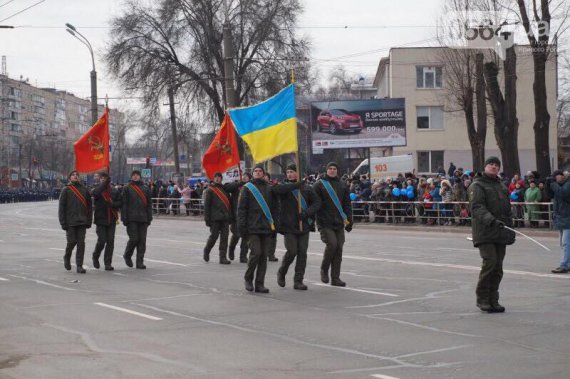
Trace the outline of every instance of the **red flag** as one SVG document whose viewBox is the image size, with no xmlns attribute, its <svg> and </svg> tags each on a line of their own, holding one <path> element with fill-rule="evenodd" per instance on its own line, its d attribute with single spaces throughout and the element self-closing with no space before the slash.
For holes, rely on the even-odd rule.
<svg viewBox="0 0 570 379">
<path fill-rule="evenodd" d="M 82 173 L 92 173 L 109 167 L 109 135 L 108 110 L 106 107 L 104 113 L 99 119 L 89 130 L 74 143 L 74 148 L 76 164 L 76 170 Z"/>
<path fill-rule="evenodd" d="M 224 172 L 228 169 L 234 166 L 239 166 L 240 160 L 234 128 L 231 120 L 228 114 L 226 113 L 220 129 L 202 159 L 202 166 L 207 176 L 212 179 L 216 171 L 217 172 Z"/>
</svg>

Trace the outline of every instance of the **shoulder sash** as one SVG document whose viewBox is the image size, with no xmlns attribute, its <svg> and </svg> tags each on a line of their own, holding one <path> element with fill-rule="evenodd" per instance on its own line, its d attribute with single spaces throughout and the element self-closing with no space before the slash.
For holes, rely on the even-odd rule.
<svg viewBox="0 0 570 379">
<path fill-rule="evenodd" d="M 275 231 L 275 225 L 269 208 L 264 198 L 261 193 L 253 183 L 249 182 L 244 185 L 253 195 L 258 204 L 262 210 L 264 214 L 270 225 L 272 231 Z"/>
</svg>

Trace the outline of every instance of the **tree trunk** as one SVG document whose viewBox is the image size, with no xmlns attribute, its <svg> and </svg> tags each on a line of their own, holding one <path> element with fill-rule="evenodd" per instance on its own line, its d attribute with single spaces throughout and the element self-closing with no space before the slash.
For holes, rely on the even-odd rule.
<svg viewBox="0 0 570 379">
<path fill-rule="evenodd" d="M 545 80 L 546 58 L 545 54 L 538 54 L 534 53 L 534 78 L 533 89 L 535 109 L 535 121 L 533 126 L 535 139 L 536 167 L 541 176 L 547 177 L 551 172 L 549 141 L 549 135 L 550 115 L 547 108 L 547 92 Z"/>
<path fill-rule="evenodd" d="M 476 143 L 472 145 L 473 170 L 478 171 L 482 171 L 484 167 L 485 153 L 485 146 L 487 127 L 487 101 L 485 93 L 484 65 L 483 61 L 485 56 L 481 53 L 477 53 L 476 58 L 475 72 L 476 84 L 475 92 L 476 100 L 477 118 Z"/>
<path fill-rule="evenodd" d="M 498 77 L 499 70 L 495 62 L 489 62 L 484 65 L 484 73 L 487 85 L 487 92 L 493 113 L 494 121 L 494 132 L 497 144 L 501 153 L 502 163 L 502 170 L 507 176 L 512 177 L 514 173 L 520 173 L 520 167 L 518 155 L 518 120 L 516 114 L 516 55 L 513 47 L 507 49 L 507 56 L 504 65 L 505 73 L 505 94 L 506 98 L 504 98 L 499 84 Z"/>
<path fill-rule="evenodd" d="M 170 108 L 171 130 L 173 142 L 173 148 L 175 167 L 176 174 L 179 175 L 180 173 L 179 152 L 178 149 L 178 142 L 177 133 L 176 120 L 174 104 L 174 90 L 170 87 L 168 90 L 169 104 Z"/>
</svg>

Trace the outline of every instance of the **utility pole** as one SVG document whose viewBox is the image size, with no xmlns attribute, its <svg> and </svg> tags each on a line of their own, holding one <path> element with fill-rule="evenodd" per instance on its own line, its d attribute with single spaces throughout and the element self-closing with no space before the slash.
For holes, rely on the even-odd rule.
<svg viewBox="0 0 570 379">
<path fill-rule="evenodd" d="M 173 142 L 174 158 L 176 175 L 180 175 L 180 169 L 179 156 L 178 143 L 177 132 L 175 110 L 174 105 L 174 90 L 171 86 L 168 89 L 169 106 L 170 110 L 171 130 Z"/>
<path fill-rule="evenodd" d="M 223 45 L 224 67 L 224 77 L 226 100 L 226 108 L 233 108 L 238 106 L 238 103 L 234 85 L 234 77 L 233 75 L 234 69 L 233 65 L 234 61 L 234 54 L 233 49 L 231 29 L 229 24 L 230 23 L 226 22 L 223 27 Z"/>
</svg>

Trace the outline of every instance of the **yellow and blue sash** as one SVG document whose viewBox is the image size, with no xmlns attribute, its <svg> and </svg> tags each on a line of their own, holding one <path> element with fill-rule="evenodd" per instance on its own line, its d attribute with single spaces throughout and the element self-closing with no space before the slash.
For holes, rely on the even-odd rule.
<svg viewBox="0 0 570 379">
<path fill-rule="evenodd" d="M 296 200 L 299 201 L 299 196 L 300 194 L 301 203 L 301 207 L 303 210 L 307 210 L 308 209 L 308 205 L 305 199 L 302 195 L 298 189 L 296 189 L 292 191 L 292 193 Z M 309 218 L 308 217 L 307 222 L 310 226 L 313 222 L 313 219 Z"/>
<path fill-rule="evenodd" d="M 321 181 L 329 196 L 333 202 L 342 218 L 345 225 L 349 225 L 350 223 L 346 214 L 343 210 L 339 199 L 336 193 L 330 184 L 327 180 L 321 179 Z"/>
<path fill-rule="evenodd" d="M 271 231 L 275 231 L 275 227 L 273 219 L 269 208 L 264 198 L 260 192 L 254 184 L 250 182 L 245 184 L 246 189 L 247 187 L 253 195 L 258 204 L 262 210 L 270 225 Z"/>
</svg>

